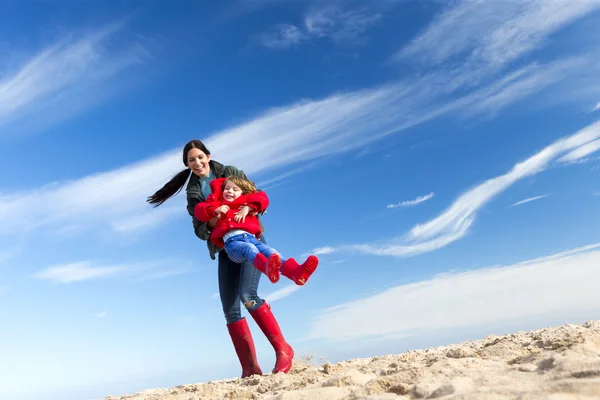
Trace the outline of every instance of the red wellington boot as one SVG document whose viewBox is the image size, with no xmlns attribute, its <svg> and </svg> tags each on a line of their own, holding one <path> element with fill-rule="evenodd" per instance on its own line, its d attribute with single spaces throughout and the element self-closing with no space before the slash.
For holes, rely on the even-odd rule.
<svg viewBox="0 0 600 400">
<path fill-rule="evenodd" d="M 242 378 L 257 374 L 262 375 L 263 374 L 257 362 L 255 348 L 252 336 L 246 319 L 242 318 L 241 320 L 227 325 L 227 327 L 242 368 Z"/>
<path fill-rule="evenodd" d="M 304 285 L 308 279 L 316 269 L 318 265 L 318 259 L 316 256 L 310 255 L 303 264 L 300 265 L 292 258 L 287 259 L 283 264 L 280 269 L 281 274 L 294 281 L 298 285 Z"/>
<path fill-rule="evenodd" d="M 270 307 L 266 301 L 257 309 L 250 312 L 250 313 L 275 350 L 276 356 L 276 361 L 274 369 L 271 371 L 274 373 L 281 372 L 288 373 L 292 367 L 292 360 L 294 356 L 294 352 L 291 346 L 286 341 L 274 316 L 271 311 Z"/>
<path fill-rule="evenodd" d="M 261 253 L 258 253 L 254 260 L 254 264 L 255 268 L 264 273 L 269 279 L 273 283 L 278 282 L 280 278 L 280 269 L 282 260 L 279 254 L 275 253 L 271 255 L 268 259 Z"/>
</svg>

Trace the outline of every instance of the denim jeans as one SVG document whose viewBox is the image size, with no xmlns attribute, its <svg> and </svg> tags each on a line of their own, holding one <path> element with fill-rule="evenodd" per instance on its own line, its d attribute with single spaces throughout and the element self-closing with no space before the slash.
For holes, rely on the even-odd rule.
<svg viewBox="0 0 600 400">
<path fill-rule="evenodd" d="M 278 252 L 266 244 L 258 240 L 254 235 L 248 233 L 244 233 L 233 236 L 225 242 L 225 250 L 231 260 L 238 263 L 248 262 L 253 265 L 255 257 L 260 253 L 261 253 L 268 258 L 274 253 Z"/>
<path fill-rule="evenodd" d="M 257 295 L 257 290 L 262 273 L 253 266 L 253 264 L 246 261 L 241 263 L 234 262 L 228 255 L 225 250 L 221 250 L 218 254 L 218 271 L 219 291 L 224 314 L 227 324 L 233 323 L 242 319 L 241 310 L 241 304 L 243 302 L 248 311 L 252 311 L 260 307 L 265 302 Z M 266 242 L 262 235 L 259 239 L 261 244 Z"/>
</svg>

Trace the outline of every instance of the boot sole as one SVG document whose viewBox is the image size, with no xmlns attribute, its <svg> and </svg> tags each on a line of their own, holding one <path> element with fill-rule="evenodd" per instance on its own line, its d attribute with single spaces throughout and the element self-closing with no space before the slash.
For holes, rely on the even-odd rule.
<svg viewBox="0 0 600 400">
<path fill-rule="evenodd" d="M 268 260 L 267 271 L 267 275 L 270 281 L 274 283 L 278 282 L 280 278 L 280 269 L 282 260 L 279 254 L 275 253 L 270 256 Z"/>
</svg>

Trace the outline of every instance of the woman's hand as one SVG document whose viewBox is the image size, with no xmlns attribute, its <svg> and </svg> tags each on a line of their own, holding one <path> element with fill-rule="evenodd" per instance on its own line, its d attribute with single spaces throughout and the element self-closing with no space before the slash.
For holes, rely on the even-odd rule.
<svg viewBox="0 0 600 400">
<path fill-rule="evenodd" d="M 220 217 L 213 217 L 207 224 L 207 225 L 210 230 L 214 229 L 219 218 Z"/>
<path fill-rule="evenodd" d="M 235 215 L 234 218 L 235 222 L 242 223 L 246 222 L 245 221 L 245 218 L 251 210 L 250 207 L 246 206 L 242 206 L 239 210 Z"/>
</svg>

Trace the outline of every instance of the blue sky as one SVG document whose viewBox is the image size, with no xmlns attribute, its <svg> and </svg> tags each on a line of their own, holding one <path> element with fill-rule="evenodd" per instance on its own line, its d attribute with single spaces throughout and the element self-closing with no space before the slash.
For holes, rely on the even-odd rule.
<svg viewBox="0 0 600 400">
<path fill-rule="evenodd" d="M 182 194 L 153 210 L 144 200 L 182 167 L 180 149 L 189 139 L 204 139 L 216 160 L 241 167 L 270 196 L 271 204 L 264 221 L 267 241 L 286 256 L 320 255 L 320 267 L 304 288 L 283 280 L 274 285 L 263 279 L 260 286 L 298 355 L 314 355 L 332 360 L 399 352 L 503 333 L 599 318 L 600 236 L 596 221 L 600 211 L 600 53 L 597 47 L 600 13 L 599 1 L 424 2 L 408 1 L 253 1 L 227 2 L 116 2 L 2 2 L 0 34 L 0 369 L 1 399 L 84 399 L 239 375 L 239 366 L 225 327 L 217 296 L 216 265 L 194 235 Z M 268 371 L 275 358 L 269 344 L 251 322 L 262 367 Z"/>
</svg>

